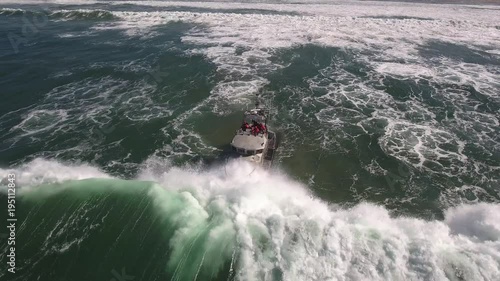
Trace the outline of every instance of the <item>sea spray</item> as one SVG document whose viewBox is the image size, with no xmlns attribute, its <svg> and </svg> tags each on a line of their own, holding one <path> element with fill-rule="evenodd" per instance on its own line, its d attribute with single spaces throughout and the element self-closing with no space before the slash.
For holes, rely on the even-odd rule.
<svg viewBox="0 0 500 281">
<path fill-rule="evenodd" d="M 227 242 L 235 245 L 237 256 L 236 273 L 237 280 L 312 280 L 333 278 L 351 280 L 409 280 L 443 279 L 458 280 L 462 278 L 491 280 L 499 275 L 499 239 L 494 237 L 488 242 L 493 248 L 483 251 L 487 246 L 474 235 L 468 235 L 462 230 L 458 233 L 453 221 L 466 220 L 470 226 L 487 224 L 491 233 L 500 230 L 495 213 L 499 206 L 488 204 L 461 206 L 448 210 L 446 221 L 426 221 L 407 217 L 393 218 L 385 208 L 364 203 L 350 209 L 336 209 L 311 196 L 304 187 L 283 175 L 253 168 L 246 163 L 232 162 L 224 166 L 207 170 L 174 168 L 155 177 L 162 187 L 180 193 L 185 207 L 190 206 L 179 219 L 191 219 L 192 223 L 184 222 L 187 238 L 180 243 L 171 243 L 177 252 L 189 253 L 196 263 L 203 259 L 204 250 L 193 252 L 190 247 L 193 240 L 203 240 L 204 229 L 208 228 L 209 208 L 216 201 L 219 213 L 227 225 L 225 236 Z M 229 259 L 232 252 L 228 246 L 224 258 Z M 182 211 L 170 212 L 167 207 L 166 214 L 174 214 Z"/>
<path fill-rule="evenodd" d="M 496 280 L 500 277 L 500 206 L 493 204 L 460 205 L 446 210 L 444 221 L 428 221 L 407 217 L 393 217 L 384 207 L 366 203 L 347 209 L 327 204 L 311 195 L 303 185 L 278 172 L 272 172 L 253 167 L 247 163 L 237 161 L 210 168 L 172 168 L 152 171 L 145 168 L 139 176 L 140 182 L 111 179 L 90 179 L 74 181 L 62 176 L 63 181 L 33 187 L 20 196 L 20 203 L 31 209 L 27 222 L 20 230 L 18 241 L 25 240 L 27 234 L 37 230 L 33 240 L 42 242 L 42 246 L 32 262 L 41 261 L 40 266 L 49 261 L 51 256 L 74 256 L 82 248 L 95 252 L 101 249 L 89 246 L 101 241 L 109 241 L 102 255 L 105 262 L 135 264 L 134 252 L 141 248 L 152 256 L 142 258 L 155 260 L 153 273 L 174 280 L 238 280 Z M 23 166 L 25 182 L 37 182 L 29 176 L 43 177 L 45 167 L 34 161 Z M 89 167 L 74 165 L 65 169 L 77 179 Z M 138 275 L 144 272 L 140 269 L 126 270 L 129 275 Z M 42 221 L 47 210 L 53 210 L 42 226 L 35 221 Z M 37 193 L 49 189 L 60 190 L 43 196 Z M 86 260 L 85 266 L 93 266 L 93 260 Z M 51 161 L 43 160 L 49 165 L 58 165 Z M 56 264 L 62 264 L 65 259 L 58 259 Z M 102 237 L 105 233 L 110 235 L 109 239 Z"/>
<path fill-rule="evenodd" d="M 177 192 L 169 191 L 156 185 L 149 191 L 155 205 L 163 217 L 166 235 L 170 237 L 169 244 L 172 250 L 168 262 L 167 269 L 172 275 L 172 280 L 194 280 L 199 276 L 215 276 L 228 260 L 230 260 L 234 244 L 235 232 L 234 227 L 230 220 L 230 216 L 226 215 L 227 209 L 225 203 L 215 198 L 203 206 L 190 192 L 184 191 Z"/>
</svg>

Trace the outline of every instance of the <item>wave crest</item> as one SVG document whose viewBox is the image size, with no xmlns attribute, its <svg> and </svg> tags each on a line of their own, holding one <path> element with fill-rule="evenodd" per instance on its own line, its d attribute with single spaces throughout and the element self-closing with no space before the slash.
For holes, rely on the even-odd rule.
<svg viewBox="0 0 500 281">
<path fill-rule="evenodd" d="M 63 10 L 59 11 L 51 12 L 50 17 L 57 19 L 76 20 L 112 20 L 116 19 L 112 12 L 107 11 L 103 10 Z"/>
<path fill-rule="evenodd" d="M 48 182 L 62 182 L 60 190 L 84 192 L 91 194 L 113 186 L 113 191 L 134 196 L 144 193 L 144 185 L 148 183 L 147 197 L 161 219 L 155 221 L 164 227 L 170 248 L 167 270 L 174 280 L 208 280 L 221 273 L 235 280 L 479 280 L 498 280 L 500 276 L 500 209 L 498 204 L 461 205 L 447 210 L 443 221 L 435 220 L 428 221 L 409 217 L 395 217 L 384 207 L 366 203 L 347 209 L 328 204 L 312 196 L 304 186 L 282 174 L 254 168 L 247 163 L 231 162 L 225 165 L 208 169 L 171 167 L 168 163 L 163 166 L 146 164 L 138 178 L 140 182 L 119 180 L 87 181 L 87 185 L 65 180 L 107 176 L 86 165 L 69 166 L 45 160 L 36 160 L 20 168 L 0 171 L 17 173 L 21 182 L 40 182 L 39 178 L 52 179 Z M 35 198 L 46 198 L 39 189 L 54 189 L 49 185 L 38 187 Z M 141 218 L 129 218 L 132 222 Z M 47 195 L 56 194 L 47 190 Z"/>
<path fill-rule="evenodd" d="M 0 8 L 0 16 L 16 16 L 39 17 L 41 16 L 56 20 L 58 19 L 71 20 L 113 20 L 118 18 L 111 12 L 103 10 L 62 10 L 54 11 L 32 10 L 17 9 L 5 8 Z"/>
</svg>

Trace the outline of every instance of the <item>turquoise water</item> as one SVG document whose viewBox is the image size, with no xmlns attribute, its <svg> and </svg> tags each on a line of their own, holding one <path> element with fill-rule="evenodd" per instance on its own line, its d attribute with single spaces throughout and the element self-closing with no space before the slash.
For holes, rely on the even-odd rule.
<svg viewBox="0 0 500 281">
<path fill-rule="evenodd" d="M 0 5 L 0 79 L 2 99 L 0 106 L 0 175 L 5 186 L 8 172 L 17 174 L 17 274 L 0 269 L 0 280 L 497 280 L 500 276 L 500 185 L 500 91 L 498 7 L 366 2 L 339 2 L 324 4 L 244 3 L 140 1 L 65 1 L 41 4 L 28 1 Z M 272 170 L 267 171 L 239 162 L 221 161 L 244 110 L 255 102 L 255 92 L 264 92 L 263 99 L 273 110 L 270 126 L 280 135 L 280 146 Z M 6 260 L 6 247 L 0 249 L 0 259 Z M 0 199 L 7 202 L 4 191 Z"/>
</svg>

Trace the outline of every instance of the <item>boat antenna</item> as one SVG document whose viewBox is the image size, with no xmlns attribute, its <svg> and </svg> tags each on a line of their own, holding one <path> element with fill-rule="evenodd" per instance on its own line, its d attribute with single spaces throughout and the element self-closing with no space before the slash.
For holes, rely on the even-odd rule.
<svg viewBox="0 0 500 281">
<path fill-rule="evenodd" d="M 256 108 L 259 108 L 260 104 L 259 97 L 259 93 L 256 93 L 256 103 L 255 104 Z"/>
</svg>

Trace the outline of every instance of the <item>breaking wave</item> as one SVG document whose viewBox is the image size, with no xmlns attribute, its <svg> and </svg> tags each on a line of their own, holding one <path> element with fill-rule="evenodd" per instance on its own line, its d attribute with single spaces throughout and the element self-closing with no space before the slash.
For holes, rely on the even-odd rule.
<svg viewBox="0 0 500 281">
<path fill-rule="evenodd" d="M 64 10 L 52 11 L 36 10 L 36 11 L 20 9 L 2 8 L 0 11 L 0 15 L 7 16 L 24 16 L 36 18 L 35 20 L 41 20 L 41 17 L 45 17 L 49 19 L 58 20 L 58 19 L 69 20 L 112 20 L 117 19 L 112 12 L 107 11 L 103 10 L 82 10 Z"/>
<path fill-rule="evenodd" d="M 65 10 L 61 11 L 56 11 L 50 14 L 50 17 L 54 18 L 58 18 L 70 20 L 112 20 L 117 18 L 111 12 L 103 10 L 75 10 L 77 11 L 69 10 Z"/>
<path fill-rule="evenodd" d="M 28 12 L 27 11 L 20 9 L 19 9 L 4 8 L 0 9 L 0 15 L 9 16 L 21 16 Z"/>
<path fill-rule="evenodd" d="M 112 178 L 89 165 L 71 165 L 39 159 L 10 170 L 0 170 L 2 174 L 15 172 L 21 185 L 21 200 L 36 201 L 45 200 L 66 191 L 65 200 L 72 193 L 81 195 L 80 204 L 88 209 L 100 209 L 101 200 L 94 200 L 102 193 L 121 193 L 138 200 L 136 204 L 127 204 L 124 208 L 137 208 L 136 217 L 127 218 L 134 224 L 145 215 L 138 209 L 152 205 L 158 219 L 153 222 L 165 229 L 165 237 L 170 249 L 166 268 L 173 280 L 208 280 L 217 275 L 224 274 L 236 280 L 500 280 L 500 206 L 496 204 L 461 205 L 445 211 L 445 219 L 428 221 L 409 217 L 393 217 L 386 208 L 368 203 L 363 203 L 348 209 L 325 203 L 311 195 L 304 186 L 282 174 L 253 168 L 246 163 L 234 162 L 208 169 L 190 168 L 172 168 L 154 159 L 146 162 L 136 180 L 126 181 Z M 82 243 L 94 231 L 106 231 L 110 226 L 102 223 L 109 212 L 90 218 L 86 211 L 73 216 L 62 215 L 57 225 L 47 225 L 46 230 L 53 228 L 42 249 L 52 254 L 64 252 Z M 23 232 L 33 231 L 28 220 Z M 71 224 L 81 230 L 70 229 Z"/>
</svg>

